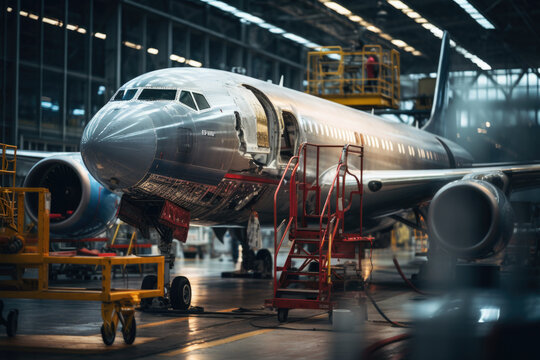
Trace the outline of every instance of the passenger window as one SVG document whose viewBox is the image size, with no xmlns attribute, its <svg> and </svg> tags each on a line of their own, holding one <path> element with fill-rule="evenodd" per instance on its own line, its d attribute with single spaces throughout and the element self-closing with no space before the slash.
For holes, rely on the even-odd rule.
<svg viewBox="0 0 540 360">
<path fill-rule="evenodd" d="M 186 105 L 195 110 L 197 110 L 197 108 L 193 99 L 190 92 L 186 91 L 182 91 L 180 95 L 180 102 Z"/>
<path fill-rule="evenodd" d="M 207 101 L 205 97 L 201 94 L 193 92 L 194 93 L 192 93 L 198 106 L 199 110 L 202 110 L 210 108 L 210 106 Z"/>
<path fill-rule="evenodd" d="M 138 98 L 138 100 L 151 101 L 158 101 L 175 100 L 177 89 L 143 89 L 141 93 Z"/>
</svg>

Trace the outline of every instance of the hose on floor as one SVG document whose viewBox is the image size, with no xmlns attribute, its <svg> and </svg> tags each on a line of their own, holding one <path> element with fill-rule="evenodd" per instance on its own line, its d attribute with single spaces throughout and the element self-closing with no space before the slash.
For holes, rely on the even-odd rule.
<svg viewBox="0 0 540 360">
<path fill-rule="evenodd" d="M 411 335 L 407 333 L 403 334 L 402 334 L 383 339 L 372 344 L 365 349 L 363 355 L 362 359 L 371 359 L 373 355 L 373 353 L 382 348 L 388 345 L 405 340 L 411 338 Z"/>
<path fill-rule="evenodd" d="M 418 289 L 405 275 L 402 270 L 396 257 L 394 255 L 393 260 L 393 262 L 396 269 L 399 274 L 406 284 L 414 291 L 422 295 L 430 295 Z"/>
<path fill-rule="evenodd" d="M 386 321 L 394 326 L 399 327 L 406 328 L 411 327 L 405 324 L 393 321 L 387 316 L 377 304 L 376 302 L 370 294 L 367 288 L 366 288 L 364 292 L 373 305 L 377 311 Z"/>
</svg>

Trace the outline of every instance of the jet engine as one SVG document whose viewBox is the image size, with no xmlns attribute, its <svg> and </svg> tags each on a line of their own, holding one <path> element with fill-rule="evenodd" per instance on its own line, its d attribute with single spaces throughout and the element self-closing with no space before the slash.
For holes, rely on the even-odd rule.
<svg viewBox="0 0 540 360">
<path fill-rule="evenodd" d="M 430 240 L 448 253 L 458 258 L 471 260 L 484 258 L 494 255 L 505 247 L 510 239 L 513 232 L 513 210 L 507 197 L 498 187 L 487 181 L 474 179 L 465 179 L 452 182 L 441 188 L 434 197 L 430 205 L 428 219 L 428 225 Z"/>
<path fill-rule="evenodd" d="M 94 236 L 104 231 L 115 220 L 120 199 L 117 195 L 106 189 L 91 176 L 83 164 L 80 154 L 55 155 L 41 160 L 31 168 L 24 182 L 24 187 L 43 187 L 48 188 L 51 194 L 50 225 L 51 236 L 57 238 L 81 238 Z M 37 195 L 28 193 L 26 197 L 26 210 L 30 218 L 35 221 L 37 216 L 38 202 Z"/>
</svg>

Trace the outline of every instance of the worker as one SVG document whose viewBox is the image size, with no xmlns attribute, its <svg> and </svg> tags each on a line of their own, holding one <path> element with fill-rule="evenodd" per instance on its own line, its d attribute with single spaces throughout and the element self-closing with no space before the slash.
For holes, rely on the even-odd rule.
<svg viewBox="0 0 540 360">
<path fill-rule="evenodd" d="M 379 66 L 378 65 L 378 61 L 376 56 L 372 54 L 368 58 L 366 63 L 367 83 L 366 91 L 372 92 L 376 92 L 377 90 L 377 82 Z"/>
</svg>

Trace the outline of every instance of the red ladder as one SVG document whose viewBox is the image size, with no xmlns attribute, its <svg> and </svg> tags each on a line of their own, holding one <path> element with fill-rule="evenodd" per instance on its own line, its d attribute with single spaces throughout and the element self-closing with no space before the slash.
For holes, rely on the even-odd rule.
<svg viewBox="0 0 540 360">
<path fill-rule="evenodd" d="M 358 259 L 360 268 L 363 255 L 363 242 L 371 242 L 371 238 L 362 236 L 363 160 L 363 146 L 349 145 L 322 145 L 303 143 L 300 147 L 296 156 L 292 157 L 288 163 L 274 195 L 274 298 L 266 301 L 266 306 L 278 309 L 278 319 L 282 322 L 287 321 L 288 309 L 322 309 L 331 311 L 336 304 L 332 299 L 332 276 L 331 259 L 336 258 L 354 259 L 358 248 Z M 321 174 L 320 168 L 321 156 L 327 158 L 335 153 L 341 149 L 332 182 L 321 210 L 321 176 L 332 176 L 324 169 L 327 174 Z M 357 196 L 359 208 L 358 233 L 345 233 L 346 214 L 353 206 L 353 196 Z M 278 227 L 278 197 L 288 181 L 289 215 Z M 285 263 L 281 266 L 277 266 L 278 254 L 288 234 L 290 247 Z M 359 176 L 352 173 L 348 164 L 350 155 L 357 156 L 359 161 Z M 356 182 L 356 188 L 348 191 L 344 183 L 348 175 Z M 297 268 L 292 267 L 294 259 L 301 260 L 301 265 Z M 311 164 L 307 158 L 315 154 L 315 164 Z M 297 211 L 300 202 L 301 212 Z M 301 193 L 301 202 L 297 197 Z"/>
</svg>

